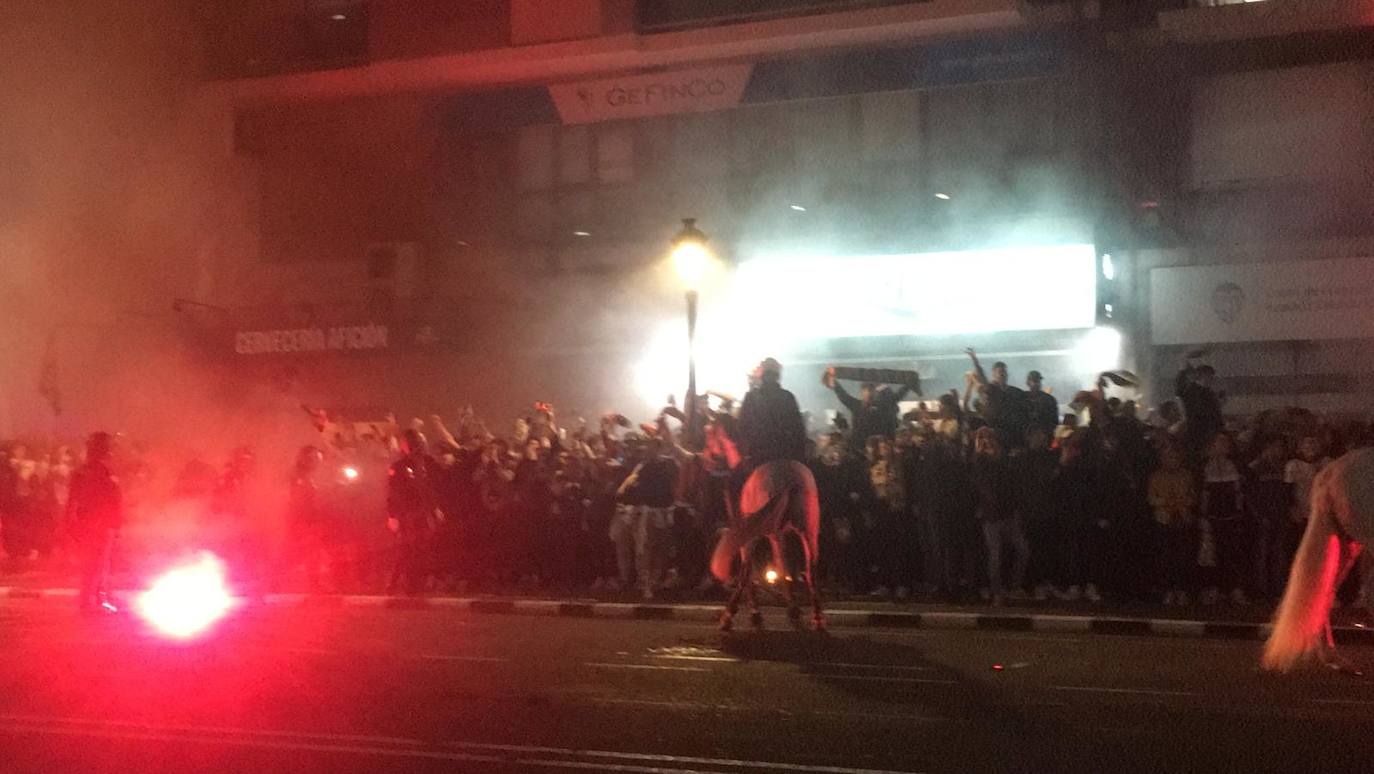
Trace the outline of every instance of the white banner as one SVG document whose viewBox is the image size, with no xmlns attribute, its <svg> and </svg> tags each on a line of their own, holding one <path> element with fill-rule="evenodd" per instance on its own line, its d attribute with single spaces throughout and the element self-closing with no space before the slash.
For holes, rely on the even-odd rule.
<svg viewBox="0 0 1374 774">
<path fill-rule="evenodd" d="M 752 64 L 741 64 L 563 84 L 550 85 L 549 90 L 564 124 L 579 124 L 621 119 L 629 119 L 688 112 L 702 112 L 722 110 L 738 106 L 752 71 Z"/>
<path fill-rule="evenodd" d="M 1357 338 L 1374 336 L 1374 258 L 1231 264 L 1154 269 L 1151 276 L 1151 309 L 1152 337 L 1154 344 L 1183 344 L 1255 341 Z"/>
</svg>

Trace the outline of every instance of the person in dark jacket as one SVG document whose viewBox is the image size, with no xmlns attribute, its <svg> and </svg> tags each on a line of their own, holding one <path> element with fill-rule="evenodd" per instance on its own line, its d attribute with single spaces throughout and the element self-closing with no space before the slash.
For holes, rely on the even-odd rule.
<svg viewBox="0 0 1374 774">
<path fill-rule="evenodd" d="M 1024 392 L 1008 383 L 1008 370 L 1006 364 L 1000 361 L 994 363 L 990 381 L 973 347 L 966 350 L 974 368 L 973 372 L 979 393 L 978 412 L 986 423 L 997 432 L 1004 447 L 1017 450 L 1024 445 L 1024 436 L 1026 425 L 1026 404 Z"/>
<path fill-rule="evenodd" d="M 748 392 L 743 400 L 736 427 L 736 442 L 745 461 L 744 466 L 750 469 L 767 462 L 781 460 L 805 461 L 807 440 L 804 420 L 794 395 L 781 387 L 781 365 L 774 358 L 766 358 L 755 371 L 757 385 Z"/>
<path fill-rule="evenodd" d="M 622 584 L 628 586 L 637 579 L 642 599 L 652 599 L 663 564 L 662 536 L 670 525 L 678 469 L 675 461 L 667 455 L 671 439 L 656 431 L 648 433 L 641 451 L 642 455 L 630 474 L 622 483 L 617 493 L 622 507 L 612 531 L 612 540 L 616 543 Z"/>
<path fill-rule="evenodd" d="M 852 418 L 853 438 L 865 442 L 870 438 L 876 436 L 893 439 L 899 425 L 899 404 L 912 389 L 910 385 L 902 385 L 896 392 L 867 381 L 861 385 L 859 398 L 855 398 L 839 383 L 833 367 L 826 370 L 824 385 L 833 390 L 839 400 L 851 413 Z"/>
<path fill-rule="evenodd" d="M 1184 442 L 1191 467 L 1200 470 L 1213 437 L 1222 430 L 1224 426 L 1220 397 L 1213 387 L 1216 372 L 1211 366 L 1203 364 L 1195 366 L 1190 358 L 1176 377 L 1175 392 L 1184 410 Z"/>
<path fill-rule="evenodd" d="M 70 484 L 66 516 L 77 544 L 81 571 L 81 583 L 78 601 L 83 610 L 115 610 L 108 600 L 106 586 L 111 552 L 115 538 L 123 523 L 123 499 L 121 489 L 110 468 L 113 449 L 113 437 L 106 432 L 96 432 L 88 438 L 86 462 L 73 473 Z"/>
<path fill-rule="evenodd" d="M 1047 438 L 1052 438 L 1060 419 L 1058 400 L 1043 389 L 1043 377 L 1039 371 L 1033 370 L 1028 373 L 1026 382 L 1027 388 L 1024 395 L 1026 430 L 1029 444 L 1029 433 L 1038 430 L 1044 433 Z"/>
<path fill-rule="evenodd" d="M 977 499 L 976 515 L 982 526 L 988 565 L 987 569 L 993 605 L 1002 605 L 1009 595 L 1013 598 L 1024 597 L 1023 584 L 1029 558 L 1029 548 L 1021 522 L 1016 474 L 995 431 L 991 428 L 982 428 L 975 434 L 975 454 L 970 469 L 970 476 Z M 1014 552 L 1010 582 L 1005 584 L 1002 567 L 1006 548 Z"/>
<path fill-rule="evenodd" d="M 730 431 L 742 459 L 731 475 L 730 488 L 731 507 L 737 510 L 740 495 L 749 476 L 760 465 L 779 460 L 806 462 L 807 442 L 805 423 L 794 395 L 780 386 L 781 364 L 771 357 L 761 362 L 754 372 L 754 383 L 742 402 L 739 416 Z"/>
<path fill-rule="evenodd" d="M 404 579 L 407 593 L 418 594 L 428 572 L 427 552 L 430 535 L 439 516 L 436 483 L 437 463 L 428 455 L 425 436 L 416 429 L 408 429 L 402 439 L 403 456 L 390 467 L 387 496 L 388 526 L 398 537 L 399 554 L 388 586 L 388 593 L 393 593 Z"/>
<path fill-rule="evenodd" d="M 308 583 L 312 591 L 317 593 L 322 590 L 322 577 L 327 561 L 324 549 L 324 539 L 318 488 L 315 476 L 324 459 L 322 450 L 312 445 L 307 445 L 299 450 L 294 464 L 288 489 L 287 512 L 288 542 L 288 560 L 292 563 L 304 563 Z"/>
<path fill-rule="evenodd" d="M 1011 460 L 1016 473 L 1019 507 L 1030 551 L 1029 577 L 1036 601 L 1046 601 L 1055 590 L 1053 586 L 1056 576 L 1054 561 L 1056 548 L 1068 538 L 1060 527 L 1060 520 L 1055 517 L 1054 486 L 1059 467 L 1059 455 L 1049 448 L 1049 435 L 1041 428 L 1035 427 L 1027 431 L 1027 450 Z"/>
</svg>

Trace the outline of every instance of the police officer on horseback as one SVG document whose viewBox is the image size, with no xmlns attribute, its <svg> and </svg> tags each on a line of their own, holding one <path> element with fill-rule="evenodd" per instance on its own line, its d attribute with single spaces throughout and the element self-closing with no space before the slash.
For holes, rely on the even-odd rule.
<svg viewBox="0 0 1374 774">
<path fill-rule="evenodd" d="M 726 530 L 711 557 L 712 574 L 721 582 L 727 582 L 736 556 L 741 560 L 739 583 L 721 615 L 720 630 L 729 632 L 742 595 L 749 597 L 753 626 L 762 627 L 762 618 L 753 598 L 751 548 L 759 539 L 770 541 L 774 563 L 783 570 L 784 581 L 782 587 L 787 602 L 789 619 L 799 627 L 802 618 L 790 586 L 799 577 L 805 580 L 812 604 L 812 625 L 819 630 L 826 626 L 814 575 L 820 514 L 814 478 L 805 464 L 807 443 L 805 423 L 794 395 L 780 386 L 781 364 L 769 357 L 755 371 L 753 385 L 743 401 L 733 435 L 743 459 L 732 475 L 731 507 L 734 511 L 733 525 Z M 789 532 L 800 541 L 805 568 L 799 573 L 787 573 L 782 541 Z"/>
<path fill-rule="evenodd" d="M 761 362 L 754 373 L 754 384 L 743 400 L 737 424 L 737 443 L 748 467 L 753 467 L 766 462 L 783 459 L 805 462 L 806 432 L 804 420 L 795 396 L 789 391 L 781 387 L 781 364 L 771 357 Z"/>
</svg>

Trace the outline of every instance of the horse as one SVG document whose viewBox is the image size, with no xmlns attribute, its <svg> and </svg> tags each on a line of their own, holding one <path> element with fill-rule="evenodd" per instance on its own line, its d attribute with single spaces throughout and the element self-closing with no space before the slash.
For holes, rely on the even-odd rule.
<svg viewBox="0 0 1374 774">
<path fill-rule="evenodd" d="M 758 540 L 766 538 L 770 543 L 775 565 L 784 569 L 782 586 L 788 607 L 788 617 L 794 626 L 801 628 L 801 614 L 791 587 L 782 541 L 787 532 L 796 535 L 801 544 L 805 563 L 804 575 L 812 606 L 812 626 L 817 632 L 826 629 L 816 579 L 820 509 L 816 484 L 810 469 L 802 463 L 790 460 L 778 460 L 761 464 L 751 472 L 745 483 L 740 497 L 735 524 L 722 535 L 712 555 L 710 572 L 723 584 L 729 583 L 732 563 L 737 555 L 741 560 L 735 586 L 720 619 L 720 631 L 729 632 L 742 595 L 748 597 L 754 628 L 762 628 L 762 616 L 758 609 L 752 575 L 752 548 Z"/>
<path fill-rule="evenodd" d="M 1263 651 L 1262 666 L 1269 671 L 1287 672 L 1302 664 L 1316 661 L 1338 669 L 1342 668 L 1335 657 L 1329 617 L 1336 591 L 1362 550 L 1374 537 L 1374 449 L 1358 449 L 1344 455 L 1319 472 L 1313 481 L 1308 523 L 1291 567 L 1286 587 Z"/>
</svg>

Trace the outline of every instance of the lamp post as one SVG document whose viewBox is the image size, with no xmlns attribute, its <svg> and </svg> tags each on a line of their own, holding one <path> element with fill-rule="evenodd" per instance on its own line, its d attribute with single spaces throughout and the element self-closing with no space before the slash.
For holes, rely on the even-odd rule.
<svg viewBox="0 0 1374 774">
<path fill-rule="evenodd" d="M 671 256 L 676 270 L 685 288 L 687 316 L 688 351 L 688 385 L 684 408 L 687 445 L 695 450 L 703 445 L 699 430 L 697 398 L 695 350 L 695 334 L 700 284 L 711 258 L 706 247 L 707 235 L 697 228 L 695 218 L 687 218 L 682 221 L 683 227 L 673 239 Z"/>
</svg>

